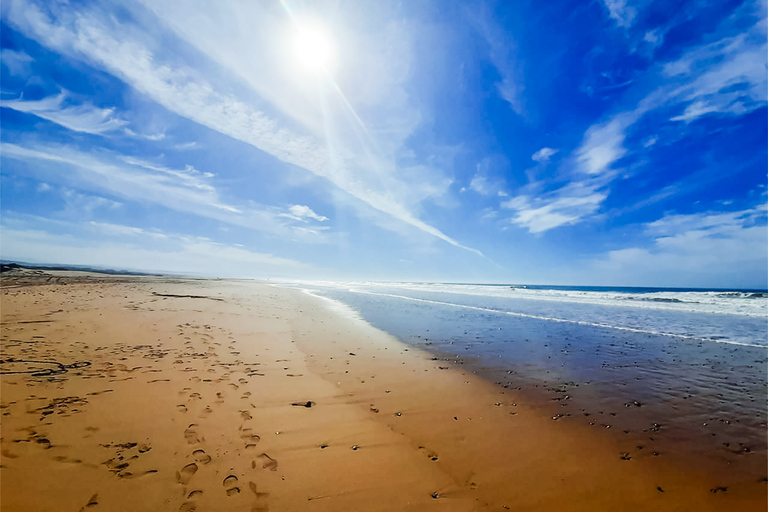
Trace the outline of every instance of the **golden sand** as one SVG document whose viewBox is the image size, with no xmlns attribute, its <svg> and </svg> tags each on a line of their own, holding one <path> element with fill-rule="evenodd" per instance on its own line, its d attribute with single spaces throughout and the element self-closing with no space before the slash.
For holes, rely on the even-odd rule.
<svg viewBox="0 0 768 512">
<path fill-rule="evenodd" d="M 11 271 L 2 278 L 2 468 L 0 472 L 0 508 L 4 511 L 130 511 L 469 510 L 764 510 L 765 498 L 745 484 L 716 492 L 717 480 L 702 470 L 674 465 L 650 455 L 623 461 L 619 444 L 586 428 L 553 421 L 521 402 L 522 398 L 395 340 L 334 303 L 293 290 L 256 282 L 103 276 L 74 273 Z"/>
</svg>

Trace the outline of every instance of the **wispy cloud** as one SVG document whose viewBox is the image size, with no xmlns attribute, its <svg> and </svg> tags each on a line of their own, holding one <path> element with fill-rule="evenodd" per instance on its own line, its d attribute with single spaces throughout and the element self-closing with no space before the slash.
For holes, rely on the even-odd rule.
<svg viewBox="0 0 768 512">
<path fill-rule="evenodd" d="M 5 66 L 12 75 L 26 75 L 29 71 L 30 65 L 33 60 L 29 55 L 22 51 L 18 51 L 7 48 L 2 48 L 0 51 L 0 63 Z"/>
<path fill-rule="evenodd" d="M 508 171 L 509 163 L 503 156 L 499 154 L 483 157 L 476 166 L 475 173 L 467 187 L 462 187 L 459 191 L 464 192 L 470 190 L 482 195 L 487 196 L 507 197 L 506 184 L 504 177 Z"/>
<path fill-rule="evenodd" d="M 93 134 L 102 134 L 119 128 L 128 123 L 115 117 L 113 108 L 99 108 L 86 103 L 77 105 L 69 103 L 66 91 L 55 96 L 51 96 L 38 100 L 26 100 L 22 98 L 11 100 L 0 100 L 0 106 L 37 116 L 75 131 Z"/>
<path fill-rule="evenodd" d="M 33 168 L 37 178 L 57 183 L 66 188 L 77 186 L 82 189 L 135 201 L 152 203 L 177 211 L 214 219 L 225 223 L 274 234 L 287 239 L 305 243 L 322 243 L 328 240 L 321 230 L 309 230 L 285 216 L 286 211 L 278 208 L 251 203 L 236 206 L 222 201 L 217 190 L 209 181 L 213 175 L 188 167 L 184 169 L 174 169 L 129 157 L 104 153 L 100 158 L 66 146 L 54 145 L 41 146 L 33 145 L 27 147 L 3 142 L 0 147 L 3 157 L 36 163 Z M 62 173 L 62 166 L 69 171 Z"/>
<path fill-rule="evenodd" d="M 329 220 L 328 217 L 323 216 L 316 213 L 309 207 L 305 205 L 292 205 L 288 208 L 289 214 L 283 214 L 283 215 L 293 219 L 305 222 L 308 220 L 313 220 L 317 221 L 322 222 Z"/>
<path fill-rule="evenodd" d="M 193 141 L 185 143 L 181 143 L 174 145 L 174 149 L 183 151 L 188 150 L 196 149 L 200 148 L 200 144 L 196 141 Z"/>
<path fill-rule="evenodd" d="M 752 26 L 746 33 L 723 38 L 711 43 L 705 43 L 693 48 L 674 61 L 660 65 L 651 70 L 649 83 L 655 84 L 630 109 L 619 112 L 588 127 L 580 144 L 562 164 L 559 180 L 567 179 L 568 183 L 543 194 L 536 193 L 547 187 L 545 183 L 534 183 L 521 190 L 519 196 L 501 205 L 517 212 L 510 222 L 527 228 L 533 233 L 546 231 L 567 224 L 575 224 L 598 212 L 603 202 L 608 197 L 610 184 L 623 175 L 621 161 L 635 156 L 626 139 L 643 117 L 651 113 L 677 111 L 682 112 L 669 120 L 691 122 L 707 115 L 740 116 L 759 108 L 765 108 L 768 88 L 765 58 L 767 51 L 764 21 L 755 15 Z M 629 7 L 623 2 L 605 2 L 624 21 Z M 646 151 L 658 141 L 657 137 L 645 138 L 641 151 Z M 679 138 L 686 135 L 683 130 L 678 133 Z M 724 20 L 726 25 L 733 20 Z"/>
<path fill-rule="evenodd" d="M 598 187 L 583 183 L 574 182 L 551 193 L 536 195 L 521 195 L 501 203 L 502 208 L 516 211 L 515 215 L 509 220 L 513 223 L 527 229 L 532 233 L 541 233 L 560 226 L 574 224 L 597 211 L 608 193 L 599 191 Z"/>
<path fill-rule="evenodd" d="M 644 233 L 652 239 L 649 247 L 639 246 L 610 251 L 603 259 L 593 261 L 591 265 L 608 280 L 615 279 L 619 276 L 633 276 L 630 284 L 649 283 L 649 279 L 656 279 L 658 285 L 671 286 L 689 286 L 704 283 L 714 287 L 728 281 L 746 287 L 765 287 L 768 283 L 768 259 L 765 248 L 768 243 L 768 231 L 765 224 L 768 219 L 768 208 L 764 207 L 730 212 L 706 212 L 694 214 L 671 214 L 644 226 Z"/>
<path fill-rule="evenodd" d="M 575 153 L 578 164 L 578 170 L 587 175 L 601 175 L 610 171 L 613 164 L 627 153 L 624 143 L 627 127 L 634 123 L 644 111 L 636 108 L 636 110 L 620 114 L 603 123 L 594 125 L 587 130 L 582 143 Z"/>
<path fill-rule="evenodd" d="M 399 200 L 397 191 L 409 189 L 408 185 L 396 179 L 386 166 L 372 165 L 367 156 L 358 162 L 359 157 L 343 148 L 336 148 L 333 154 L 312 135 L 302 134 L 279 124 L 275 119 L 232 96 L 217 92 L 211 84 L 199 78 L 198 74 L 182 68 L 160 63 L 150 49 L 127 33 L 116 35 L 116 28 L 93 12 L 83 11 L 76 16 L 60 7 L 53 16 L 32 5 L 13 2 L 9 10 L 9 20 L 27 34 L 56 51 L 81 57 L 109 71 L 171 111 L 221 133 L 251 145 L 285 162 L 295 165 L 329 181 L 358 200 L 409 225 L 458 247 L 477 252 L 461 244 L 438 229 L 417 218 L 411 209 Z"/>
<path fill-rule="evenodd" d="M 74 183 L 96 190 L 107 191 L 111 194 L 128 199 L 154 202 L 174 209 L 195 213 L 221 211 L 233 213 L 240 212 L 237 208 L 221 202 L 214 188 L 201 181 L 198 177 L 158 166 L 140 165 L 141 161 L 124 158 L 133 165 L 121 164 L 100 159 L 67 146 L 57 145 L 36 145 L 24 146 L 8 143 L 1 143 L 3 157 L 26 161 L 55 164 L 55 170 L 47 174 L 49 178 L 61 180 L 63 185 Z M 65 165 L 77 171 L 76 175 L 60 173 L 60 165 Z"/>
<path fill-rule="evenodd" d="M 131 137 L 147 140 L 154 141 L 160 141 L 165 139 L 165 132 L 160 132 L 153 134 L 144 134 L 138 133 L 134 131 L 129 128 L 125 128 L 124 132 Z"/>
<path fill-rule="evenodd" d="M 522 67 L 522 62 L 518 57 L 517 45 L 508 33 L 502 30 L 496 23 L 490 13 L 482 11 L 478 13 L 474 13 L 471 17 L 488 44 L 490 61 L 499 73 L 501 80 L 496 83 L 496 89 L 500 97 L 508 103 L 516 114 L 525 116 L 524 99 L 525 86 Z"/>
<path fill-rule="evenodd" d="M 619 27 L 627 28 L 631 26 L 637 13 L 636 9 L 630 5 L 628 5 L 628 0 L 603 0 L 603 2 L 608 11 L 610 18 L 614 20 Z"/>
<path fill-rule="evenodd" d="M 670 120 L 690 122 L 708 114 L 729 115 L 741 115 L 765 106 L 768 93 L 768 74 L 765 63 L 766 53 L 766 36 L 761 23 L 754 27 L 752 34 L 742 34 L 694 49 L 677 60 L 666 65 L 663 70 L 671 79 L 684 82 L 670 93 L 670 99 L 685 106 L 685 110 Z"/>
<path fill-rule="evenodd" d="M 539 163 L 548 163 L 552 156 L 554 156 L 559 150 L 547 147 L 543 147 L 532 155 L 531 159 Z"/>
<path fill-rule="evenodd" d="M 496 185 L 491 183 L 488 177 L 480 174 L 476 174 L 472 179 L 469 185 L 469 189 L 483 195 L 491 195 L 497 192 L 498 189 Z"/>
<path fill-rule="evenodd" d="M 90 215 L 96 210 L 103 209 L 114 210 L 123 206 L 120 202 L 94 195 L 84 194 L 66 188 L 61 191 L 61 196 L 64 200 L 69 211 L 75 212 L 79 215 Z"/>
<path fill-rule="evenodd" d="M 606 122 L 594 125 L 588 129 L 581 144 L 573 153 L 572 157 L 563 163 L 562 175 L 559 179 L 566 182 L 546 192 L 547 184 L 543 181 L 534 181 L 519 191 L 516 197 L 501 203 L 503 209 L 515 210 L 515 214 L 509 219 L 511 223 L 525 228 L 532 233 L 540 233 L 563 226 L 577 224 L 597 212 L 609 193 L 608 187 L 617 174 L 614 163 L 621 159 L 627 151 L 624 146 L 626 128 L 640 115 L 637 111 L 616 116 Z M 545 146 L 531 157 L 541 165 L 545 165 L 556 151 Z"/>
<path fill-rule="evenodd" d="M 213 173 L 199 171 L 189 164 L 183 169 L 174 169 L 163 166 L 132 157 L 126 156 L 121 156 L 120 159 L 129 164 L 167 175 L 174 178 L 174 182 L 180 185 L 197 189 L 202 191 L 215 192 L 215 188 L 207 181 L 215 176 Z"/>
<path fill-rule="evenodd" d="M 236 245 L 216 242 L 208 238 L 153 230 L 118 224 L 91 222 L 79 224 L 31 216 L 3 218 L 3 233 L 2 258 L 30 262 L 82 265 L 106 268 L 194 274 L 218 277 L 251 277 L 255 278 L 317 275 L 318 268 L 295 260 L 251 251 Z"/>
</svg>

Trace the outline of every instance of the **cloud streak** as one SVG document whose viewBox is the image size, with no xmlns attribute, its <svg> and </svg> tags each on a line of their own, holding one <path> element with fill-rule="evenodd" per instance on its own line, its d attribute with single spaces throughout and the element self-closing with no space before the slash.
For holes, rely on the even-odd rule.
<svg viewBox="0 0 768 512">
<path fill-rule="evenodd" d="M 282 209 L 253 204 L 235 206 L 222 201 L 216 188 L 207 181 L 214 175 L 198 171 L 191 166 L 182 170 L 174 169 L 129 157 L 104 154 L 101 158 L 81 152 L 68 146 L 24 146 L 2 142 L 0 147 L 3 157 L 34 163 L 34 174 L 50 182 L 58 182 L 65 187 L 77 186 L 83 189 L 104 193 L 133 201 L 151 203 L 180 212 L 188 213 L 306 243 L 321 243 L 327 241 L 327 237 L 321 234 L 320 230 L 312 230 L 300 225 L 302 220 L 287 214 Z M 62 165 L 75 172 L 63 172 Z"/>
<path fill-rule="evenodd" d="M 644 225 L 644 234 L 652 239 L 650 247 L 632 247 L 611 251 L 602 259 L 593 261 L 591 265 L 608 279 L 616 279 L 620 276 L 633 276 L 631 284 L 647 283 L 654 278 L 662 286 L 701 286 L 701 282 L 713 286 L 723 285 L 720 281 L 740 284 L 746 287 L 756 286 L 756 282 L 768 285 L 768 260 L 765 249 L 768 239 L 766 227 L 768 208 L 764 207 L 730 212 L 708 212 L 693 214 L 671 214 Z"/>
<path fill-rule="evenodd" d="M 67 102 L 68 92 L 63 92 L 56 96 L 51 96 L 38 100 L 25 100 L 21 98 L 13 100 L 6 100 L 0 101 L 0 106 L 40 117 L 74 131 L 99 135 L 109 131 L 115 130 L 127 124 L 127 122 L 114 117 L 114 108 L 103 109 L 87 104 L 74 105 Z"/>
<path fill-rule="evenodd" d="M 145 229 L 127 225 L 93 222 L 78 224 L 37 217 L 24 216 L 20 218 L 3 219 L 2 258 L 33 263 L 50 263 L 91 266 L 105 268 L 202 275 L 214 277 L 247 277 L 256 278 L 318 275 L 319 268 L 293 260 L 256 252 L 235 245 L 216 242 L 208 238 Z"/>
<path fill-rule="evenodd" d="M 126 33 L 116 37 L 115 28 L 93 13 L 80 12 L 76 17 L 61 8 L 55 10 L 56 17 L 49 16 L 36 6 L 13 1 L 9 10 L 9 19 L 24 32 L 49 47 L 63 53 L 83 57 L 112 73 L 169 110 L 209 128 L 251 145 L 287 163 L 295 165 L 329 181 L 358 200 L 415 228 L 457 247 L 481 254 L 475 250 L 461 244 L 441 231 L 418 218 L 388 190 L 407 189 L 404 185 L 393 181 L 391 173 L 382 176 L 392 187 L 378 187 L 382 172 L 369 179 L 366 162 L 356 163 L 356 156 L 339 147 L 332 156 L 313 136 L 300 134 L 279 124 L 276 120 L 232 96 L 217 92 L 213 86 L 190 71 L 157 62 L 156 57 L 147 47 Z"/>
<path fill-rule="evenodd" d="M 670 121 L 690 123 L 709 115 L 740 116 L 766 106 L 768 93 L 768 75 L 765 64 L 766 46 L 766 23 L 759 15 L 764 9 L 760 7 L 754 17 L 754 23 L 746 33 L 727 37 L 692 48 L 675 60 L 655 67 L 651 73 L 657 86 L 646 92 L 632 109 L 619 112 L 588 127 L 580 144 L 563 164 L 560 170 L 569 183 L 545 194 L 532 194 L 546 187 L 546 183 L 532 183 L 517 197 L 503 203 L 501 207 L 517 211 L 510 221 L 527 229 L 532 233 L 539 233 L 565 225 L 573 225 L 597 213 L 608 196 L 610 184 L 621 176 L 617 163 L 635 156 L 626 141 L 638 123 L 651 113 L 675 111 L 680 113 L 669 118 Z M 613 17 L 621 26 L 628 26 L 635 11 L 623 1 L 605 1 Z M 532 157 L 544 159 L 547 148 L 543 148 Z M 647 151 L 658 139 L 652 138 L 653 143 L 646 143 L 641 151 Z M 727 25 L 733 20 L 724 20 L 722 24 Z"/>
</svg>

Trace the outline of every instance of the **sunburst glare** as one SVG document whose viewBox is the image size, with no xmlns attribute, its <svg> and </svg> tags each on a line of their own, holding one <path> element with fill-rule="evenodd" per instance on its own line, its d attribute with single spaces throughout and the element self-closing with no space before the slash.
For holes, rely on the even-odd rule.
<svg viewBox="0 0 768 512">
<path fill-rule="evenodd" d="M 318 24 L 312 23 L 306 23 L 297 27 L 294 38 L 293 45 L 294 54 L 301 67 L 307 71 L 314 72 L 330 71 L 335 63 L 336 54 L 333 39 L 325 28 Z"/>
</svg>

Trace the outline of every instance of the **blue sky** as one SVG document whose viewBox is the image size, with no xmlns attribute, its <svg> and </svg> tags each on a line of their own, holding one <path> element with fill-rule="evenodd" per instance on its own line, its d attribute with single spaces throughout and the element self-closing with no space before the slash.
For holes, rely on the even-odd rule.
<svg viewBox="0 0 768 512">
<path fill-rule="evenodd" d="M 609 0 L 533 2 L 202 1 L 69 2 L 5 0 L 2 4 L 1 53 L 1 257 L 15 260 L 255 278 L 347 279 L 659 286 L 766 287 L 768 263 L 766 188 L 767 140 L 766 2 Z M 307 47 L 295 41 L 307 33 L 323 33 Z"/>
</svg>

